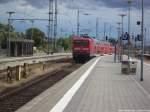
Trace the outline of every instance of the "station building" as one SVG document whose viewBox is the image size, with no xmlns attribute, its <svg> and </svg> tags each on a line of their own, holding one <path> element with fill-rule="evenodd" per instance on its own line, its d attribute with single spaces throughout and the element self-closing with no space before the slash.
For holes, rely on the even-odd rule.
<svg viewBox="0 0 150 112">
<path fill-rule="evenodd" d="M 10 41 L 10 56 L 14 57 L 21 56 L 29 56 L 33 55 L 33 52 L 34 40 L 27 39 L 15 38 L 11 38 Z"/>
</svg>

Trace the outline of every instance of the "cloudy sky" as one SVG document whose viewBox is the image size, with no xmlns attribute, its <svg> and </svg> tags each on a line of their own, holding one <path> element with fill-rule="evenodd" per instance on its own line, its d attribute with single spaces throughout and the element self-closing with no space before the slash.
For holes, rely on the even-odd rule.
<svg viewBox="0 0 150 112">
<path fill-rule="evenodd" d="M 80 10 L 80 23 L 81 29 L 80 27 L 81 32 L 87 33 L 87 32 L 94 36 L 95 32 L 96 20 L 97 16 L 99 19 L 99 36 L 101 37 L 103 36 L 104 28 L 104 22 L 106 25 L 106 32 L 108 36 L 110 33 L 110 24 L 112 29 L 110 34 L 114 37 L 118 36 L 117 35 L 117 22 L 121 22 L 121 17 L 117 16 L 121 13 L 123 13 L 127 14 L 128 5 L 127 4 L 126 0 L 58 0 L 58 29 L 59 35 L 65 35 L 73 33 L 71 32 L 76 32 L 77 16 L 77 10 Z M 4 23 L 7 23 L 8 14 L 7 16 L 6 12 L 9 11 L 13 11 L 18 12 L 12 17 L 15 18 L 48 18 L 48 0 L 0 0 L 0 8 L 1 12 L 0 21 Z M 131 19 L 131 32 L 135 34 L 136 34 L 140 31 L 140 27 L 136 26 L 136 21 L 141 20 L 141 0 L 133 0 L 132 6 Z M 150 0 L 144 0 L 145 8 L 145 26 L 147 29 L 147 36 L 148 36 L 150 28 Z M 25 29 L 31 26 L 31 22 L 18 21 L 13 23 L 15 26 L 17 31 L 25 31 Z M 35 22 L 34 25 L 42 30 L 46 33 L 47 31 L 47 22 L 45 21 L 41 21 L 39 22 Z M 125 17 L 124 21 L 125 25 L 124 28 L 126 32 L 127 30 L 127 17 Z M 91 14 L 87 16 L 83 14 L 86 13 Z"/>
</svg>

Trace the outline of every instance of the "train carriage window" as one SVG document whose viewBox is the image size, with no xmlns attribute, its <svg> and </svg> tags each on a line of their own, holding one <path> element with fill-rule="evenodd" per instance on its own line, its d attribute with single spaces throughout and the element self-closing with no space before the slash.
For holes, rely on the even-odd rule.
<svg viewBox="0 0 150 112">
<path fill-rule="evenodd" d="M 88 46 L 88 41 L 74 41 L 74 45 L 77 46 Z"/>
</svg>

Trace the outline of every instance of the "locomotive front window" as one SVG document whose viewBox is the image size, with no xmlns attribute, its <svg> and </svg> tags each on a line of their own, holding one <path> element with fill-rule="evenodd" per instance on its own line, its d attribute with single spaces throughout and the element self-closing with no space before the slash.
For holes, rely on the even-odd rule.
<svg viewBox="0 0 150 112">
<path fill-rule="evenodd" d="M 74 45 L 77 46 L 88 46 L 88 41 L 74 41 Z"/>
</svg>

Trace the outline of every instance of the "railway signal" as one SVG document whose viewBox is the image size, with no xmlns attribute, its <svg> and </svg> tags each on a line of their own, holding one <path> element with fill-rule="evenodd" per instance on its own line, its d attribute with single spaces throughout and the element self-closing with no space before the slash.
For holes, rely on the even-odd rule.
<svg viewBox="0 0 150 112">
<path fill-rule="evenodd" d="M 104 37 L 106 38 L 106 41 L 108 41 L 108 36 Z"/>
<path fill-rule="evenodd" d="M 137 25 L 141 25 L 141 22 L 139 21 L 137 21 Z"/>
<path fill-rule="evenodd" d="M 142 36 L 138 34 L 137 37 L 137 41 L 142 41 Z"/>
</svg>

